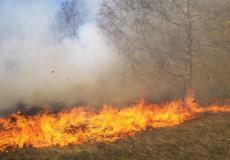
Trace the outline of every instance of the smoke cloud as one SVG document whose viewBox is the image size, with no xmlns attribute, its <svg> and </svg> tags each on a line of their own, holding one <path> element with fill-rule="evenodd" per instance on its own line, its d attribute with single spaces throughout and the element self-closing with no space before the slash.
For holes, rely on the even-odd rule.
<svg viewBox="0 0 230 160">
<path fill-rule="evenodd" d="M 21 1 L 1 1 L 0 9 L 1 11 L 0 17 L 1 21 L 0 26 L 0 112 L 13 107 L 19 103 L 31 105 L 40 105 L 54 103 L 74 104 L 82 102 L 91 104 L 121 102 L 125 99 L 122 95 L 129 95 L 130 90 L 122 86 L 122 94 L 115 84 L 111 84 L 114 78 L 113 71 L 119 66 L 118 59 L 116 52 L 112 45 L 108 43 L 102 35 L 92 19 L 93 14 L 97 11 L 92 9 L 91 18 L 85 25 L 80 28 L 78 40 L 65 40 L 59 44 L 53 44 L 51 36 L 51 26 L 56 12 L 58 8 L 58 4 L 54 1 Z M 109 101 L 109 96 L 113 97 L 113 100 Z M 90 7 L 98 5 L 96 3 Z M 124 85 L 126 85 L 122 82 L 118 82 Z"/>
</svg>

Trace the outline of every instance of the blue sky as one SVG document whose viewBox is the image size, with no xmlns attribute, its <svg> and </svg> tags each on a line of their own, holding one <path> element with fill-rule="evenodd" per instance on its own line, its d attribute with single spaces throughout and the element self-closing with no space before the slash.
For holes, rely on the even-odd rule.
<svg viewBox="0 0 230 160">
<path fill-rule="evenodd" d="M 52 23 L 54 15 L 59 7 L 60 3 L 64 1 L 65 0 L 0 0 L 0 10 L 1 12 L 0 17 L 1 21 L 0 26 L 0 40 L 3 39 L 11 37 L 8 35 L 14 35 L 26 32 L 26 33 L 31 34 L 27 31 L 31 29 L 31 33 L 34 31 L 34 27 L 36 28 L 36 32 L 43 32 L 45 31 L 43 30 L 48 28 L 47 23 L 48 22 Z M 87 22 L 91 23 L 92 19 L 93 21 L 95 17 L 100 4 L 101 0 L 86 0 L 87 7 L 88 11 L 87 16 L 88 20 Z M 39 21 L 40 26 L 35 26 L 33 25 L 38 23 Z"/>
<path fill-rule="evenodd" d="M 57 9 L 59 6 L 61 2 L 65 1 L 67 0 L 0 0 L 0 8 L 5 7 L 12 8 L 16 6 L 20 7 L 23 6 L 27 7 L 25 6 L 43 7 L 50 8 L 50 10 Z M 95 14 L 99 7 L 100 3 L 103 0 L 84 0 L 86 3 L 89 10 L 89 14 Z M 10 13 L 10 10 L 9 11 Z"/>
</svg>

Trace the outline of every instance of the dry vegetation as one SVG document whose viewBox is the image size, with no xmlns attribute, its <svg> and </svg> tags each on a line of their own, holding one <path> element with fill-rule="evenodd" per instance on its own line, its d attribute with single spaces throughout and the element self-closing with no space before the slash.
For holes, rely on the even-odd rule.
<svg viewBox="0 0 230 160">
<path fill-rule="evenodd" d="M 3 160 L 89 160 L 124 160 L 128 159 L 137 160 L 145 160 L 149 159 L 160 160 L 186 160 L 184 159 L 193 160 L 201 159 L 208 160 L 228 160 L 230 156 L 230 116 L 226 112 L 221 114 L 205 114 L 185 124 L 170 128 L 156 129 L 141 133 L 138 135 L 124 139 L 114 143 L 89 144 L 80 146 L 76 146 L 66 147 L 61 149 L 57 148 L 41 149 L 23 149 L 12 152 L 1 154 L 0 159 Z"/>
</svg>

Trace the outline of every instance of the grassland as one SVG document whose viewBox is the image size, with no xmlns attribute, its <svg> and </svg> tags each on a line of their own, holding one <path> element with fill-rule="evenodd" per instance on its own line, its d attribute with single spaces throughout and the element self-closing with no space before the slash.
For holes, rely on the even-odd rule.
<svg viewBox="0 0 230 160">
<path fill-rule="evenodd" d="M 26 149 L 21 149 L 13 152 L 3 153 L 0 154 L 0 159 L 3 160 L 230 160 L 230 114 L 224 113 L 219 114 L 205 114 L 200 116 L 193 120 L 181 125 L 169 128 L 153 129 L 139 134 L 135 136 L 126 138 L 113 143 L 90 144 L 79 146 L 69 146 L 61 149 L 59 148 L 33 149 L 30 148 Z"/>
</svg>

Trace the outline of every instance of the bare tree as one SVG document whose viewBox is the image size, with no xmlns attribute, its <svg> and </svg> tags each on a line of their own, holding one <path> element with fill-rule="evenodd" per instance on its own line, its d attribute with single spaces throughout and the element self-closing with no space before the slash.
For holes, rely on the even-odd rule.
<svg viewBox="0 0 230 160">
<path fill-rule="evenodd" d="M 86 19 L 86 9 L 84 1 L 80 0 L 67 0 L 63 2 L 62 2 L 60 6 L 60 8 L 56 14 L 54 23 L 53 28 L 55 32 L 55 39 L 59 41 L 60 41 L 66 38 L 76 38 L 78 35 L 78 30 L 81 25 L 84 24 L 84 23 Z"/>
<path fill-rule="evenodd" d="M 115 43 L 121 50 L 121 52 L 127 56 L 131 63 L 132 69 L 141 73 L 146 72 L 145 66 L 151 66 L 147 74 L 151 75 L 152 74 L 154 78 L 163 76 L 167 81 L 167 82 L 180 79 L 184 82 L 183 93 L 193 88 L 194 70 L 200 69 L 205 73 L 212 84 L 217 86 L 217 83 L 209 68 L 204 64 L 202 58 L 201 59 L 203 49 L 207 49 L 208 45 L 214 46 L 208 40 L 210 32 L 219 31 L 215 28 L 216 22 L 212 23 L 215 18 L 214 10 L 208 13 L 206 7 L 205 7 L 208 3 L 202 0 L 144 0 L 140 1 L 136 0 L 104 0 L 102 4 L 100 15 L 101 19 L 100 23 L 101 27 L 105 32 Z M 216 54 L 218 48 L 213 47 L 212 53 Z M 213 2 L 213 0 L 208 0 Z"/>
</svg>

